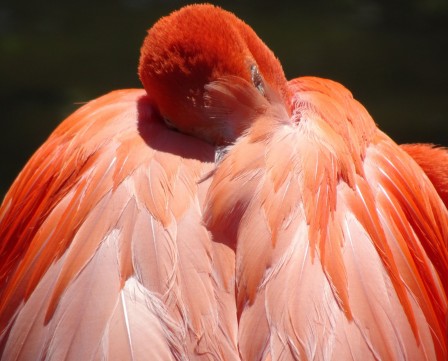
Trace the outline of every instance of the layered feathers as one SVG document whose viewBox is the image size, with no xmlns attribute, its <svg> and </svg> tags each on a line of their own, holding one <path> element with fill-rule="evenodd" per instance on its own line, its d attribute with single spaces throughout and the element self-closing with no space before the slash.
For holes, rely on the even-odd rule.
<svg viewBox="0 0 448 361">
<path fill-rule="evenodd" d="M 141 52 L 140 75 L 147 90 L 119 90 L 86 104 L 62 123 L 28 163 L 9 190 L 0 209 L 0 359 L 9 360 L 447 360 L 448 239 L 447 178 L 448 152 L 428 145 L 399 146 L 378 129 L 367 112 L 340 83 L 306 76 L 286 83 L 279 62 L 248 26 L 231 14 L 209 5 L 186 7 L 163 20 L 151 30 Z M 235 43 L 231 59 L 223 53 Z M 200 28 L 213 21 L 201 39 Z"/>
<path fill-rule="evenodd" d="M 207 355 L 223 359 L 237 359 L 236 340 L 236 315 L 233 292 L 232 254 L 225 246 L 213 243 L 207 231 L 201 224 L 202 204 L 207 187 L 207 182 L 199 182 L 211 169 L 210 161 L 214 159 L 214 149 L 202 141 L 168 130 L 152 109 L 142 90 L 114 92 L 86 105 L 64 122 L 35 155 L 6 196 L 1 219 L 2 285 L 0 303 L 0 339 L 2 360 L 50 359 L 63 360 L 127 359 L 136 361 L 152 354 L 152 359 L 186 359 L 186 354 Z M 27 209 L 27 218 L 21 215 Z"/>
<path fill-rule="evenodd" d="M 290 120 L 280 113 L 256 121 L 249 132 L 236 143 L 219 165 L 208 193 L 207 223 L 213 234 L 235 238 L 230 243 L 236 245 L 236 292 L 239 320 L 239 343 L 242 359 L 292 359 L 321 360 L 370 359 L 443 360 L 447 357 L 446 326 L 447 308 L 447 267 L 448 212 L 433 185 L 415 162 L 384 134 L 379 131 L 367 113 L 348 91 L 334 82 L 313 78 L 300 78 L 290 82 L 294 115 Z"/>
</svg>

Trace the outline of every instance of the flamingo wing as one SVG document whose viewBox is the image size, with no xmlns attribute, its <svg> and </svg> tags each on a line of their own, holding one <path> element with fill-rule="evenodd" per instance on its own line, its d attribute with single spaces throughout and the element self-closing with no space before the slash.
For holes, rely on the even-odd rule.
<svg viewBox="0 0 448 361">
<path fill-rule="evenodd" d="M 239 322 L 239 345 L 242 359 L 371 360 L 445 360 L 447 356 L 446 320 L 447 312 L 447 268 L 448 212 L 431 183 L 416 163 L 398 146 L 378 129 L 366 111 L 343 86 L 332 81 L 310 77 L 296 79 L 290 82 L 292 114 L 290 118 L 273 106 L 271 112 L 259 118 L 245 136 L 240 138 L 218 166 L 208 193 L 206 221 L 215 238 L 227 239 L 236 249 L 236 293 Z M 231 84 L 227 84 L 227 97 L 237 92 Z"/>
<path fill-rule="evenodd" d="M 7 195 L 0 211 L 0 355 L 3 360 L 141 360 L 178 360 L 190 355 L 219 359 L 238 359 L 236 344 L 236 315 L 233 286 L 234 252 L 227 246 L 213 242 L 201 222 L 203 202 L 209 181 L 200 181 L 211 170 L 215 149 L 204 142 L 168 129 L 153 110 L 143 90 L 125 90 L 111 93 L 87 104 L 62 123 L 32 158 L 22 172 Z"/>
</svg>

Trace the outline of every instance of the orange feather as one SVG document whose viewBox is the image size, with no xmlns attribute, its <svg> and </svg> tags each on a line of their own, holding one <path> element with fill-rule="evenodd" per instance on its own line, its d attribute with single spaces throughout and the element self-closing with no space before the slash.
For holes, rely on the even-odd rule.
<svg viewBox="0 0 448 361">
<path fill-rule="evenodd" d="M 436 147 L 430 144 L 403 144 L 401 146 L 417 163 L 424 171 L 433 184 L 446 206 L 448 207 L 448 151 L 446 148 Z"/>
</svg>

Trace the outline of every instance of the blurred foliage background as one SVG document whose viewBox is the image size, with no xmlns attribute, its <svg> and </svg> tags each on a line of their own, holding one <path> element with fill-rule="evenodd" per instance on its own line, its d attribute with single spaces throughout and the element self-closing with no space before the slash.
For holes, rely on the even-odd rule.
<svg viewBox="0 0 448 361">
<path fill-rule="evenodd" d="M 448 0 L 442 0 L 357 0 L 260 1 L 213 1 L 248 22 L 281 60 L 288 78 L 306 75 L 326 77 L 341 82 L 364 104 L 381 128 L 398 142 L 431 142 L 448 146 Z M 93 1 L 89 0 L 65 1 L 3 0 L 0 5 L 0 107 L 1 111 L 0 152 L 0 198 L 4 194 L 29 157 L 48 136 L 58 123 L 84 103 L 113 89 L 141 87 L 136 72 L 140 46 L 148 28 L 159 18 L 190 2 L 186 1 L 128 0 Z"/>
</svg>

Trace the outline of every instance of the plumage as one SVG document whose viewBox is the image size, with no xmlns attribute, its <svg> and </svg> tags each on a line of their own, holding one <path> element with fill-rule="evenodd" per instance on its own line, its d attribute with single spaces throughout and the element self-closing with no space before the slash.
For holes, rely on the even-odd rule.
<svg viewBox="0 0 448 361">
<path fill-rule="evenodd" d="M 215 148 L 200 140 L 169 130 L 154 112 L 143 90 L 130 90 L 111 93 L 86 105 L 66 120 L 34 156 L 4 201 L 15 206 L 2 208 L 2 285 L 0 308 L 2 337 L 2 360 L 52 359 L 83 360 L 107 358 L 118 359 L 140 359 L 150 354 L 163 360 L 199 350 L 230 359 L 236 358 L 236 343 L 235 310 L 232 306 L 233 292 L 231 285 L 233 275 L 221 262 L 231 263 L 232 259 L 225 247 L 213 244 L 201 221 L 202 200 L 207 182 L 199 182 L 211 169 Z M 32 208 L 37 198 L 41 202 L 37 206 L 49 211 L 42 215 L 35 211 L 29 219 L 20 218 L 23 210 Z M 14 234 L 17 238 L 8 242 L 7 234 Z"/>
<path fill-rule="evenodd" d="M 225 235 L 235 237 L 237 301 L 239 316 L 239 345 L 242 359 L 315 359 L 319 360 L 364 359 L 444 360 L 447 355 L 447 313 L 446 278 L 448 227 L 448 212 L 432 184 L 414 161 L 376 127 L 369 115 L 347 90 L 331 81 L 313 78 L 299 78 L 288 83 L 292 92 L 292 118 L 287 118 L 281 113 L 257 119 L 247 134 L 240 138 L 218 166 L 208 193 L 207 226 L 218 236 L 228 229 Z"/>
<path fill-rule="evenodd" d="M 149 32 L 142 48 L 139 71 L 145 89 L 115 91 L 88 103 L 64 121 L 33 156 L 7 193 L 0 210 L 0 360 L 447 360 L 447 355 L 448 265 L 447 150 L 426 145 L 397 145 L 377 127 L 365 108 L 341 84 L 325 79 L 302 77 L 287 82 L 278 60 L 247 25 L 228 12 L 210 5 L 188 6 L 159 21 Z"/>
</svg>

